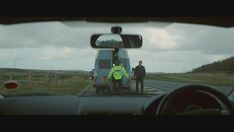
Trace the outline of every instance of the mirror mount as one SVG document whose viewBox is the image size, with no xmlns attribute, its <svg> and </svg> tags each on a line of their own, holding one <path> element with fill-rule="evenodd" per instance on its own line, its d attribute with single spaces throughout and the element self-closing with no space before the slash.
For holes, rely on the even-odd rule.
<svg viewBox="0 0 234 132">
<path fill-rule="evenodd" d="M 111 28 L 111 32 L 114 34 L 121 34 L 122 32 L 122 27 L 118 26 L 115 26 Z"/>
</svg>

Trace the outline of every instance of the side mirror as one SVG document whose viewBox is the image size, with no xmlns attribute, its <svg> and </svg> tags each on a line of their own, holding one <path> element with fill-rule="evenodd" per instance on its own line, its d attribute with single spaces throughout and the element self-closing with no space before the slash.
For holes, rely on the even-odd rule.
<svg viewBox="0 0 234 132">
<path fill-rule="evenodd" d="M 132 68 L 132 72 L 134 72 L 135 68 Z"/>
<path fill-rule="evenodd" d="M 18 82 L 17 81 L 9 80 L 4 83 L 4 87 L 8 89 L 16 89 L 18 86 Z"/>
<path fill-rule="evenodd" d="M 94 75 L 94 73 L 95 72 L 91 71 L 89 73 L 89 80 L 92 80 Z"/>
</svg>

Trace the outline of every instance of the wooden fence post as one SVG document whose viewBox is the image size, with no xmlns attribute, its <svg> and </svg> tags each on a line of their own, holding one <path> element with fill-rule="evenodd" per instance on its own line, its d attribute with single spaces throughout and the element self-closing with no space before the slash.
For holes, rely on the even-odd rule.
<svg viewBox="0 0 234 132">
<path fill-rule="evenodd" d="M 49 83 L 49 73 L 48 73 L 44 76 L 46 76 L 46 82 Z"/>
<path fill-rule="evenodd" d="M 11 72 L 9 76 L 9 80 L 12 80 L 13 78 L 13 73 Z"/>
<path fill-rule="evenodd" d="M 32 77 L 32 72 L 29 72 L 29 87 L 32 88 L 32 80 L 33 82 Z"/>
<path fill-rule="evenodd" d="M 58 73 L 56 72 L 55 74 L 56 84 L 58 84 Z"/>
<path fill-rule="evenodd" d="M 3 72 L 1 72 L 0 77 L 1 77 L 0 80 L 3 80 Z"/>
</svg>

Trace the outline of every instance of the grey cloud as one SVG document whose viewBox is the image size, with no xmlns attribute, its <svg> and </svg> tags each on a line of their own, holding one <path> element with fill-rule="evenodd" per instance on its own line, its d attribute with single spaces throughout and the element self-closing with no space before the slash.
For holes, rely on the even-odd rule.
<svg viewBox="0 0 234 132">
<path fill-rule="evenodd" d="M 164 28 L 152 28 L 146 24 L 140 24 L 140 27 L 134 26 L 128 26 L 128 24 L 123 24 L 123 33 L 127 33 L 142 34 L 144 43 L 142 49 L 143 50 L 157 52 L 175 50 L 199 50 L 207 54 L 226 54 L 234 52 L 234 29 L 230 29 L 207 26 L 196 25 L 186 24 L 172 24 Z M 0 26 L 0 48 L 18 48 L 29 47 L 34 48 L 50 46 L 53 47 L 67 47 L 82 48 L 86 48 L 90 46 L 90 36 L 94 33 L 109 33 L 110 31 L 111 24 L 107 24 L 105 28 L 104 24 L 88 27 L 81 26 L 77 28 L 73 28 L 65 25 L 59 22 L 45 22 L 43 23 L 39 23 L 21 24 L 9 26 Z"/>
<path fill-rule="evenodd" d="M 174 24 L 174 25 L 167 28 L 166 30 L 172 34 L 176 34 L 181 36 L 180 38 L 176 40 L 177 46 L 178 47 L 174 50 L 199 50 L 204 53 L 209 54 L 228 54 L 233 53 L 234 49 L 234 29 L 230 28 L 224 28 L 208 26 L 195 25 L 185 24 Z"/>
<path fill-rule="evenodd" d="M 233 53 L 234 49 L 234 29 L 232 28 L 223 28 L 211 26 L 198 25 L 190 24 L 172 24 L 164 28 L 144 28 L 143 30 L 138 28 L 134 29 L 128 28 L 133 32 L 140 33 L 143 37 L 143 45 L 142 49 L 151 52 L 155 52 L 178 51 L 199 51 L 206 54 L 229 54 Z"/>
<path fill-rule="evenodd" d="M 105 29 L 97 27 L 98 28 L 74 28 L 68 27 L 64 25 L 59 22 L 50 22 L 46 23 L 38 23 L 22 24 L 7 26 L 1 26 L 0 29 L 0 48 L 22 48 L 27 47 L 34 48 L 50 46 L 57 47 L 71 47 L 82 48 L 90 46 L 90 37 L 93 33 L 106 32 L 107 32 Z"/>
<path fill-rule="evenodd" d="M 18 65 L 23 67 L 49 69 L 60 69 L 64 68 L 69 69 L 89 69 L 93 68 L 95 57 L 97 50 L 90 47 L 89 40 L 92 33 L 109 33 L 111 24 L 107 26 L 97 26 L 72 28 L 64 25 L 58 22 L 51 22 L 49 23 L 37 23 L 7 26 L 0 26 L 0 57 L 1 61 L 10 60 L 6 64 L 1 63 L 0 66 L 13 66 L 13 59 L 18 58 L 24 58 L 18 61 Z M 144 43 L 143 47 L 140 49 L 128 49 L 131 60 L 131 65 L 133 66 L 137 65 L 139 60 L 143 60 L 143 64 L 147 66 L 148 71 L 154 71 L 179 72 L 188 71 L 195 67 L 228 57 L 234 55 L 234 29 L 229 29 L 214 27 L 197 25 L 181 24 L 173 24 L 164 28 L 152 28 L 142 25 L 139 27 L 131 27 L 125 26 L 123 29 L 123 33 L 142 34 Z M 72 53 L 63 54 L 63 47 L 68 48 L 72 48 Z"/>
</svg>

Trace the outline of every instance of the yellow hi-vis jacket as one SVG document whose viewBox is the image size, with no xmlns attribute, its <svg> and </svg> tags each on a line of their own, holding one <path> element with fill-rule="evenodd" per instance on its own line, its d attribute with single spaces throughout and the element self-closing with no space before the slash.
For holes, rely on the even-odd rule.
<svg viewBox="0 0 234 132">
<path fill-rule="evenodd" d="M 113 74 L 114 79 L 117 80 L 123 79 L 122 78 L 124 75 L 126 78 L 130 78 L 129 77 L 127 73 L 124 68 L 125 67 L 119 66 L 114 66 L 111 70 L 108 76 L 108 78 L 109 80 L 112 76 Z"/>
</svg>

